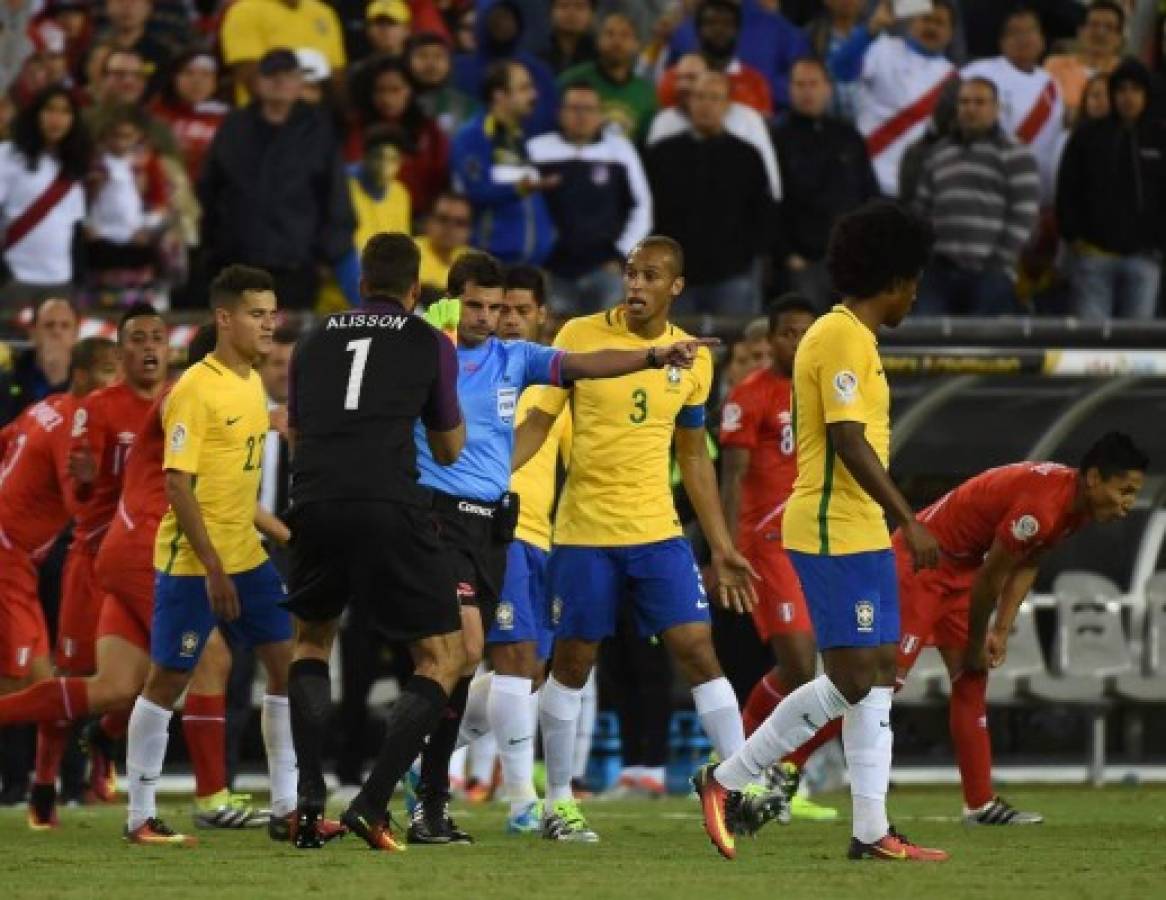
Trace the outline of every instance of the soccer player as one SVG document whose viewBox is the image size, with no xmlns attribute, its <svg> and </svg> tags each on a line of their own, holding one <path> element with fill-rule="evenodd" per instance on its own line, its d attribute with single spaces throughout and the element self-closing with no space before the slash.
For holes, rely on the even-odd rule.
<svg viewBox="0 0 1166 900">
<path fill-rule="evenodd" d="M 570 464 L 556 518 L 549 570 L 556 641 L 552 672 L 543 688 L 539 709 L 547 771 L 547 806 L 543 822 L 544 838 L 591 843 L 599 839 L 586 821 L 571 790 L 574 745 L 582 691 L 595 663 L 599 642 L 615 630 L 620 604 L 630 597 L 642 635 L 659 635 L 692 688 L 697 712 L 718 753 L 728 757 L 744 739 L 736 697 L 717 660 L 711 638 L 709 603 L 690 545 L 683 538 L 670 487 L 670 451 L 674 445 L 684 484 L 712 550 L 720 600 L 744 613 L 753 606 L 752 569 L 734 547 L 721 511 L 715 473 L 708 452 L 703 410 L 713 380 L 711 357 L 702 349 L 690 371 L 671 365 L 609 381 L 578 380 L 567 388 L 545 390 L 520 429 L 515 458 L 520 465 L 542 444 L 570 398 L 574 427 Z M 633 248 L 624 271 L 626 298 L 618 308 L 567 322 L 554 345 L 571 353 L 599 347 L 629 348 L 657 363 L 663 346 L 689 336 L 667 321 L 671 304 L 684 288 L 682 247 L 670 238 L 650 235 Z"/>
<path fill-rule="evenodd" d="M 736 537 L 737 545 L 761 578 L 753 618 L 760 639 L 771 647 L 777 665 L 755 685 L 742 711 L 745 734 L 750 736 L 786 694 L 815 677 L 817 650 L 809 615 L 797 575 L 781 543 L 782 518 L 797 472 L 791 401 L 791 380 L 796 349 L 816 316 L 809 300 L 792 293 L 776 300 L 769 313 L 767 327 L 771 364 L 757 370 L 732 389 L 723 408 L 720 433 L 722 453 L 722 503 L 727 524 Z M 812 742 L 808 742 L 767 773 L 769 784 L 784 791 L 792 816 L 817 820 L 833 820 L 838 813 L 798 795 L 802 769 L 812 752 L 841 732 L 839 721 Z"/>
<path fill-rule="evenodd" d="M 783 517 L 782 536 L 807 601 L 826 672 L 788 694 L 734 755 L 700 769 L 693 780 L 701 800 L 706 832 L 723 857 L 734 858 L 740 792 L 760 777 L 766 768 L 807 742 L 826 722 L 841 718 L 853 803 L 852 837 L 849 858 L 944 860 L 946 853 L 912 845 L 888 824 L 885 806 L 893 744 L 889 720 L 899 633 L 899 608 L 893 556 L 883 512 L 900 525 L 915 566 L 934 567 L 940 553 L 934 538 L 915 516 L 887 472 L 890 442 L 890 393 L 877 348 L 877 329 L 899 324 L 911 308 L 932 241 L 928 225 L 895 203 L 877 200 L 838 220 L 831 236 L 826 262 L 834 285 L 846 299 L 812 325 L 799 345 L 794 366 L 794 406 L 798 475 Z"/>
<path fill-rule="evenodd" d="M 454 575 L 448 563 L 430 493 L 418 485 L 414 427 L 420 420 L 434 459 L 448 466 L 461 454 L 466 432 L 456 393 L 457 363 L 453 345 L 412 312 L 419 293 L 419 252 L 407 234 L 377 234 L 361 251 L 362 310 L 332 314 L 300 341 L 292 357 L 287 433 L 292 453 L 292 500 L 296 530 L 290 556 L 291 596 L 287 604 L 296 617 L 296 647 L 289 681 L 293 730 L 299 765 L 296 847 L 319 848 L 329 836 L 321 827 L 327 795 L 321 760 L 331 706 L 328 662 L 340 617 L 349 601 L 382 639 L 406 642 L 416 666 L 388 713 L 385 739 L 371 773 L 341 819 L 374 850 L 390 852 L 403 849 L 390 827 L 387 806 L 393 790 L 440 719 L 465 663 Z"/>
<path fill-rule="evenodd" d="M 87 676 L 94 672 L 96 628 L 102 605 L 102 592 L 94 573 L 94 558 L 116 510 L 127 452 L 153 401 L 165 382 L 167 367 L 167 337 L 165 324 L 152 306 L 141 302 L 130 307 L 123 315 L 117 331 L 122 377 L 118 383 L 96 391 L 81 400 L 71 422 L 71 439 L 66 500 L 73 513 L 73 536 L 63 566 L 55 666 L 58 676 Z M 64 717 L 38 723 L 38 774 L 30 795 L 30 820 L 50 828 L 55 822 L 56 778 L 72 724 Z"/>
<path fill-rule="evenodd" d="M 546 577 L 559 457 L 565 464 L 570 451 L 571 419 L 565 410 L 557 419 L 545 443 L 529 461 L 511 475 L 510 490 L 519 497 L 519 513 L 514 542 L 509 545 L 497 613 L 486 637 L 486 650 L 493 672 L 479 677 L 472 685 L 458 743 L 468 743 L 489 730 L 498 743 L 505 797 L 510 803 L 508 833 L 535 833 L 541 827 L 541 808 L 533 782 L 534 737 L 537 726 L 537 694 L 553 642 Z M 497 335 L 503 341 L 537 342 L 546 317 L 546 278 L 540 269 L 526 264 L 507 268 Z M 526 389 L 519 398 L 514 421 L 521 422 L 533 406 L 536 390 Z"/>
<path fill-rule="evenodd" d="M 653 348 L 598 349 L 602 344 L 576 349 L 551 348 L 523 341 L 500 341 L 495 335 L 503 307 L 504 273 L 500 263 L 486 253 L 468 253 L 454 262 L 447 285 L 450 296 L 461 301 L 457 327 L 459 399 L 467 419 L 467 442 L 462 454 L 452 466 L 441 466 L 432 457 L 420 427 L 416 433 L 420 484 L 431 489 L 458 586 L 468 669 L 450 699 L 449 710 L 422 753 L 421 777 L 408 837 L 414 843 L 467 843 L 471 838 L 455 826 L 449 815 L 448 762 L 454 749 L 466 703 L 469 681 L 483 654 L 485 632 L 493 625 L 518 510 L 509 488 L 515 444 L 515 414 L 519 396 L 529 385 L 557 385 L 582 380 L 594 383 L 650 368 L 667 368 L 679 378 L 682 370 L 690 368 L 702 346 L 717 342 L 673 338 Z M 507 717 L 495 735 L 501 750 L 511 740 L 534 739 L 519 717 Z M 525 676 L 522 683 L 529 696 L 530 684 Z"/>
<path fill-rule="evenodd" d="M 271 346 L 276 302 L 272 279 L 265 271 L 232 265 L 216 276 L 209 293 L 218 334 L 214 352 L 181 375 L 163 406 L 165 490 L 169 505 L 155 539 L 155 600 L 150 647 L 151 663 L 144 687 L 133 708 L 128 727 L 127 761 L 129 805 L 125 836 L 130 843 L 183 845 L 195 843 L 194 839 L 175 832 L 157 816 L 155 794 L 164 761 L 172 708 L 189 684 L 192 670 L 217 622 L 253 646 L 267 673 L 267 690 L 263 701 L 262 728 L 271 779 L 272 801 L 271 834 L 286 840 L 295 808 L 295 770 L 286 687 L 292 647 L 290 617 L 278 605 L 285 597 L 283 585 L 261 546 L 256 524 L 286 539 L 260 512 L 257 502 L 263 446 L 269 424 L 265 395 L 253 365 Z"/>
<path fill-rule="evenodd" d="M 37 567 L 70 518 L 65 496 L 70 430 L 79 401 L 89 393 L 112 383 L 119 373 L 115 344 L 104 338 L 88 338 L 78 342 L 71 352 L 69 389 L 34 404 L 0 432 L 0 695 L 8 694 L 51 675 L 47 629 L 38 595 Z"/>
<path fill-rule="evenodd" d="M 1043 822 L 1041 815 L 1017 810 L 993 792 L 991 780 L 991 748 L 986 705 L 988 670 L 1004 663 L 1009 635 L 1020 603 L 1032 588 L 1042 557 L 1055 545 L 1090 521 L 1101 523 L 1123 519 L 1131 509 L 1142 486 L 1148 459 L 1125 434 L 1107 433 L 1087 450 L 1076 469 L 1050 462 L 1024 462 L 992 469 L 961 484 L 916 517 L 934 533 L 942 551 L 942 562 L 936 570 L 915 571 L 905 537 L 898 531 L 893 537 L 901 599 L 902 635 L 898 649 L 898 681 L 901 686 L 929 637 L 940 651 L 951 678 L 950 727 L 964 793 L 963 821 L 977 825 L 1022 825 Z"/>
</svg>

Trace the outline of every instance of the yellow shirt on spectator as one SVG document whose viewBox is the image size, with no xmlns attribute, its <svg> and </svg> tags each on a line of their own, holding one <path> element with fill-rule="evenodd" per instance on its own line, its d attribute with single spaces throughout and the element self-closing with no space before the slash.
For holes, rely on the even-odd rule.
<svg viewBox="0 0 1166 900">
<path fill-rule="evenodd" d="M 383 232 L 400 232 L 408 235 L 411 231 L 411 198 L 405 185 L 397 180 L 392 181 L 382 197 L 378 199 L 371 196 L 357 177 L 349 176 L 349 191 L 357 223 L 354 239 L 356 251 L 361 252 L 371 236 Z"/>
<path fill-rule="evenodd" d="M 221 25 L 220 40 L 224 61 L 228 66 L 246 62 L 256 62 L 268 51 L 278 48 L 296 49 L 312 48 L 323 54 L 334 72 L 346 66 L 343 32 L 338 16 L 331 6 L 319 0 L 301 0 L 294 8 L 281 0 L 236 0 L 228 6 Z M 236 87 L 236 99 L 240 106 L 250 98 L 244 84 Z"/>
<path fill-rule="evenodd" d="M 431 245 L 428 237 L 419 237 L 414 240 L 420 253 L 419 281 L 422 286 L 428 286 L 444 293 L 446 290 L 449 271 L 455 261 L 469 249 L 468 247 L 459 247 L 454 250 L 447 261 L 438 255 Z"/>
<path fill-rule="evenodd" d="M 834 451 L 827 426 L 839 422 L 858 422 L 865 426 L 865 437 L 885 468 L 888 464 L 890 447 L 890 393 L 874 334 L 845 306 L 837 305 L 808 329 L 795 356 L 793 387 L 793 420 L 797 452 L 798 475 L 781 523 L 785 548 L 826 557 L 889 549 L 890 541 L 883 509 L 855 480 Z"/>
</svg>

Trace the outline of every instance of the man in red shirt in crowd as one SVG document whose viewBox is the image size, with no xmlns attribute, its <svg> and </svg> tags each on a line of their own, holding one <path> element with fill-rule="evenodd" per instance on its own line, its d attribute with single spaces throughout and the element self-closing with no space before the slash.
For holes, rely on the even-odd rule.
<svg viewBox="0 0 1166 900">
<path fill-rule="evenodd" d="M 71 424 L 80 399 L 95 389 L 111 384 L 119 372 L 114 343 L 98 337 L 77 342 L 71 353 L 69 391 L 50 396 L 30 407 L 0 433 L 0 696 L 52 674 L 48 654 L 48 633 L 37 591 L 37 567 L 71 516 L 64 496 Z"/>
<path fill-rule="evenodd" d="M 758 601 L 752 613 L 759 637 L 771 647 L 778 664 L 754 686 L 742 712 L 746 736 L 754 731 L 786 694 L 815 677 L 817 646 L 798 577 L 781 543 L 782 515 L 798 470 L 791 402 L 791 383 L 795 350 L 816 316 L 812 303 L 797 294 L 788 294 L 773 303 L 769 315 L 769 338 L 772 348 L 773 364 L 752 373 L 735 386 L 723 407 L 720 437 L 722 452 L 722 501 L 728 525 L 735 529 L 738 546 L 759 574 Z M 777 766 L 769 781 L 786 792 L 792 816 L 827 821 L 837 816 L 836 810 L 820 807 L 797 794 L 802 769 L 812 752 L 841 732 L 840 719 L 835 727 L 826 729 Z"/>
<path fill-rule="evenodd" d="M 1008 637 L 1020 604 L 1033 586 L 1042 557 L 1049 549 L 1091 521 L 1100 523 L 1118 520 L 1128 515 L 1142 486 L 1148 459 L 1127 435 L 1114 432 L 1104 435 L 1086 452 L 1078 468 L 1047 462 L 1023 462 L 991 469 L 963 483 L 916 516 L 935 535 L 943 554 L 937 569 L 916 571 L 900 533 L 893 536 L 900 590 L 901 624 L 897 682 L 901 686 L 928 641 L 939 649 L 951 678 L 950 728 L 964 791 L 964 821 L 968 824 L 993 825 L 1035 824 L 1044 820 L 1039 814 L 1018 811 L 992 792 L 991 747 L 987 723 L 986 697 L 988 670 L 1004 663 Z"/>
</svg>

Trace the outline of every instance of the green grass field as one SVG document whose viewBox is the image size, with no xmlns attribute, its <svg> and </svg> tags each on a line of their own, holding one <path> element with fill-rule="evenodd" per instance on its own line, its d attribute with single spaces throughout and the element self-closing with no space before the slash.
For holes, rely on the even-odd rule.
<svg viewBox="0 0 1166 900">
<path fill-rule="evenodd" d="M 586 809 L 602 840 L 593 846 L 558 845 L 532 838 L 511 838 L 502 833 L 503 808 L 500 804 L 454 809 L 459 822 L 478 838 L 475 847 L 412 848 L 404 854 L 374 854 L 350 837 L 312 853 L 272 844 L 264 832 L 199 832 L 203 842 L 195 849 L 129 847 L 120 840 L 121 808 L 63 810 L 61 828 L 53 834 L 28 831 L 22 810 L 0 810 L 0 897 L 7 898 L 298 897 L 572 898 L 576 897 L 707 898 L 766 897 L 917 898 L 1145 898 L 1166 896 L 1166 787 L 1092 789 L 1040 787 L 1007 792 L 1016 805 L 1045 812 L 1047 824 L 1031 828 L 967 829 L 958 823 L 959 793 L 953 788 L 897 790 L 890 805 L 899 830 L 952 852 L 953 861 L 942 865 L 853 863 L 844 859 L 849 823 L 772 825 L 756 839 L 741 841 L 737 862 L 721 861 L 704 836 L 694 801 L 590 803 Z M 184 804 L 164 801 L 161 813 L 176 827 L 189 824 Z M 845 796 L 825 798 L 845 806 Z"/>
</svg>

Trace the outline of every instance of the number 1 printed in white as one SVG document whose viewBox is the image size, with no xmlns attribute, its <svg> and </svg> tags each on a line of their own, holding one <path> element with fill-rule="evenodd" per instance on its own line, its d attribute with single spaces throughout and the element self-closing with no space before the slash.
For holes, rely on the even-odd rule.
<svg viewBox="0 0 1166 900">
<path fill-rule="evenodd" d="M 370 337 L 350 341 L 346 346 L 346 350 L 354 353 L 347 385 L 344 409 L 349 410 L 358 410 L 363 378 L 372 339 Z"/>
</svg>

